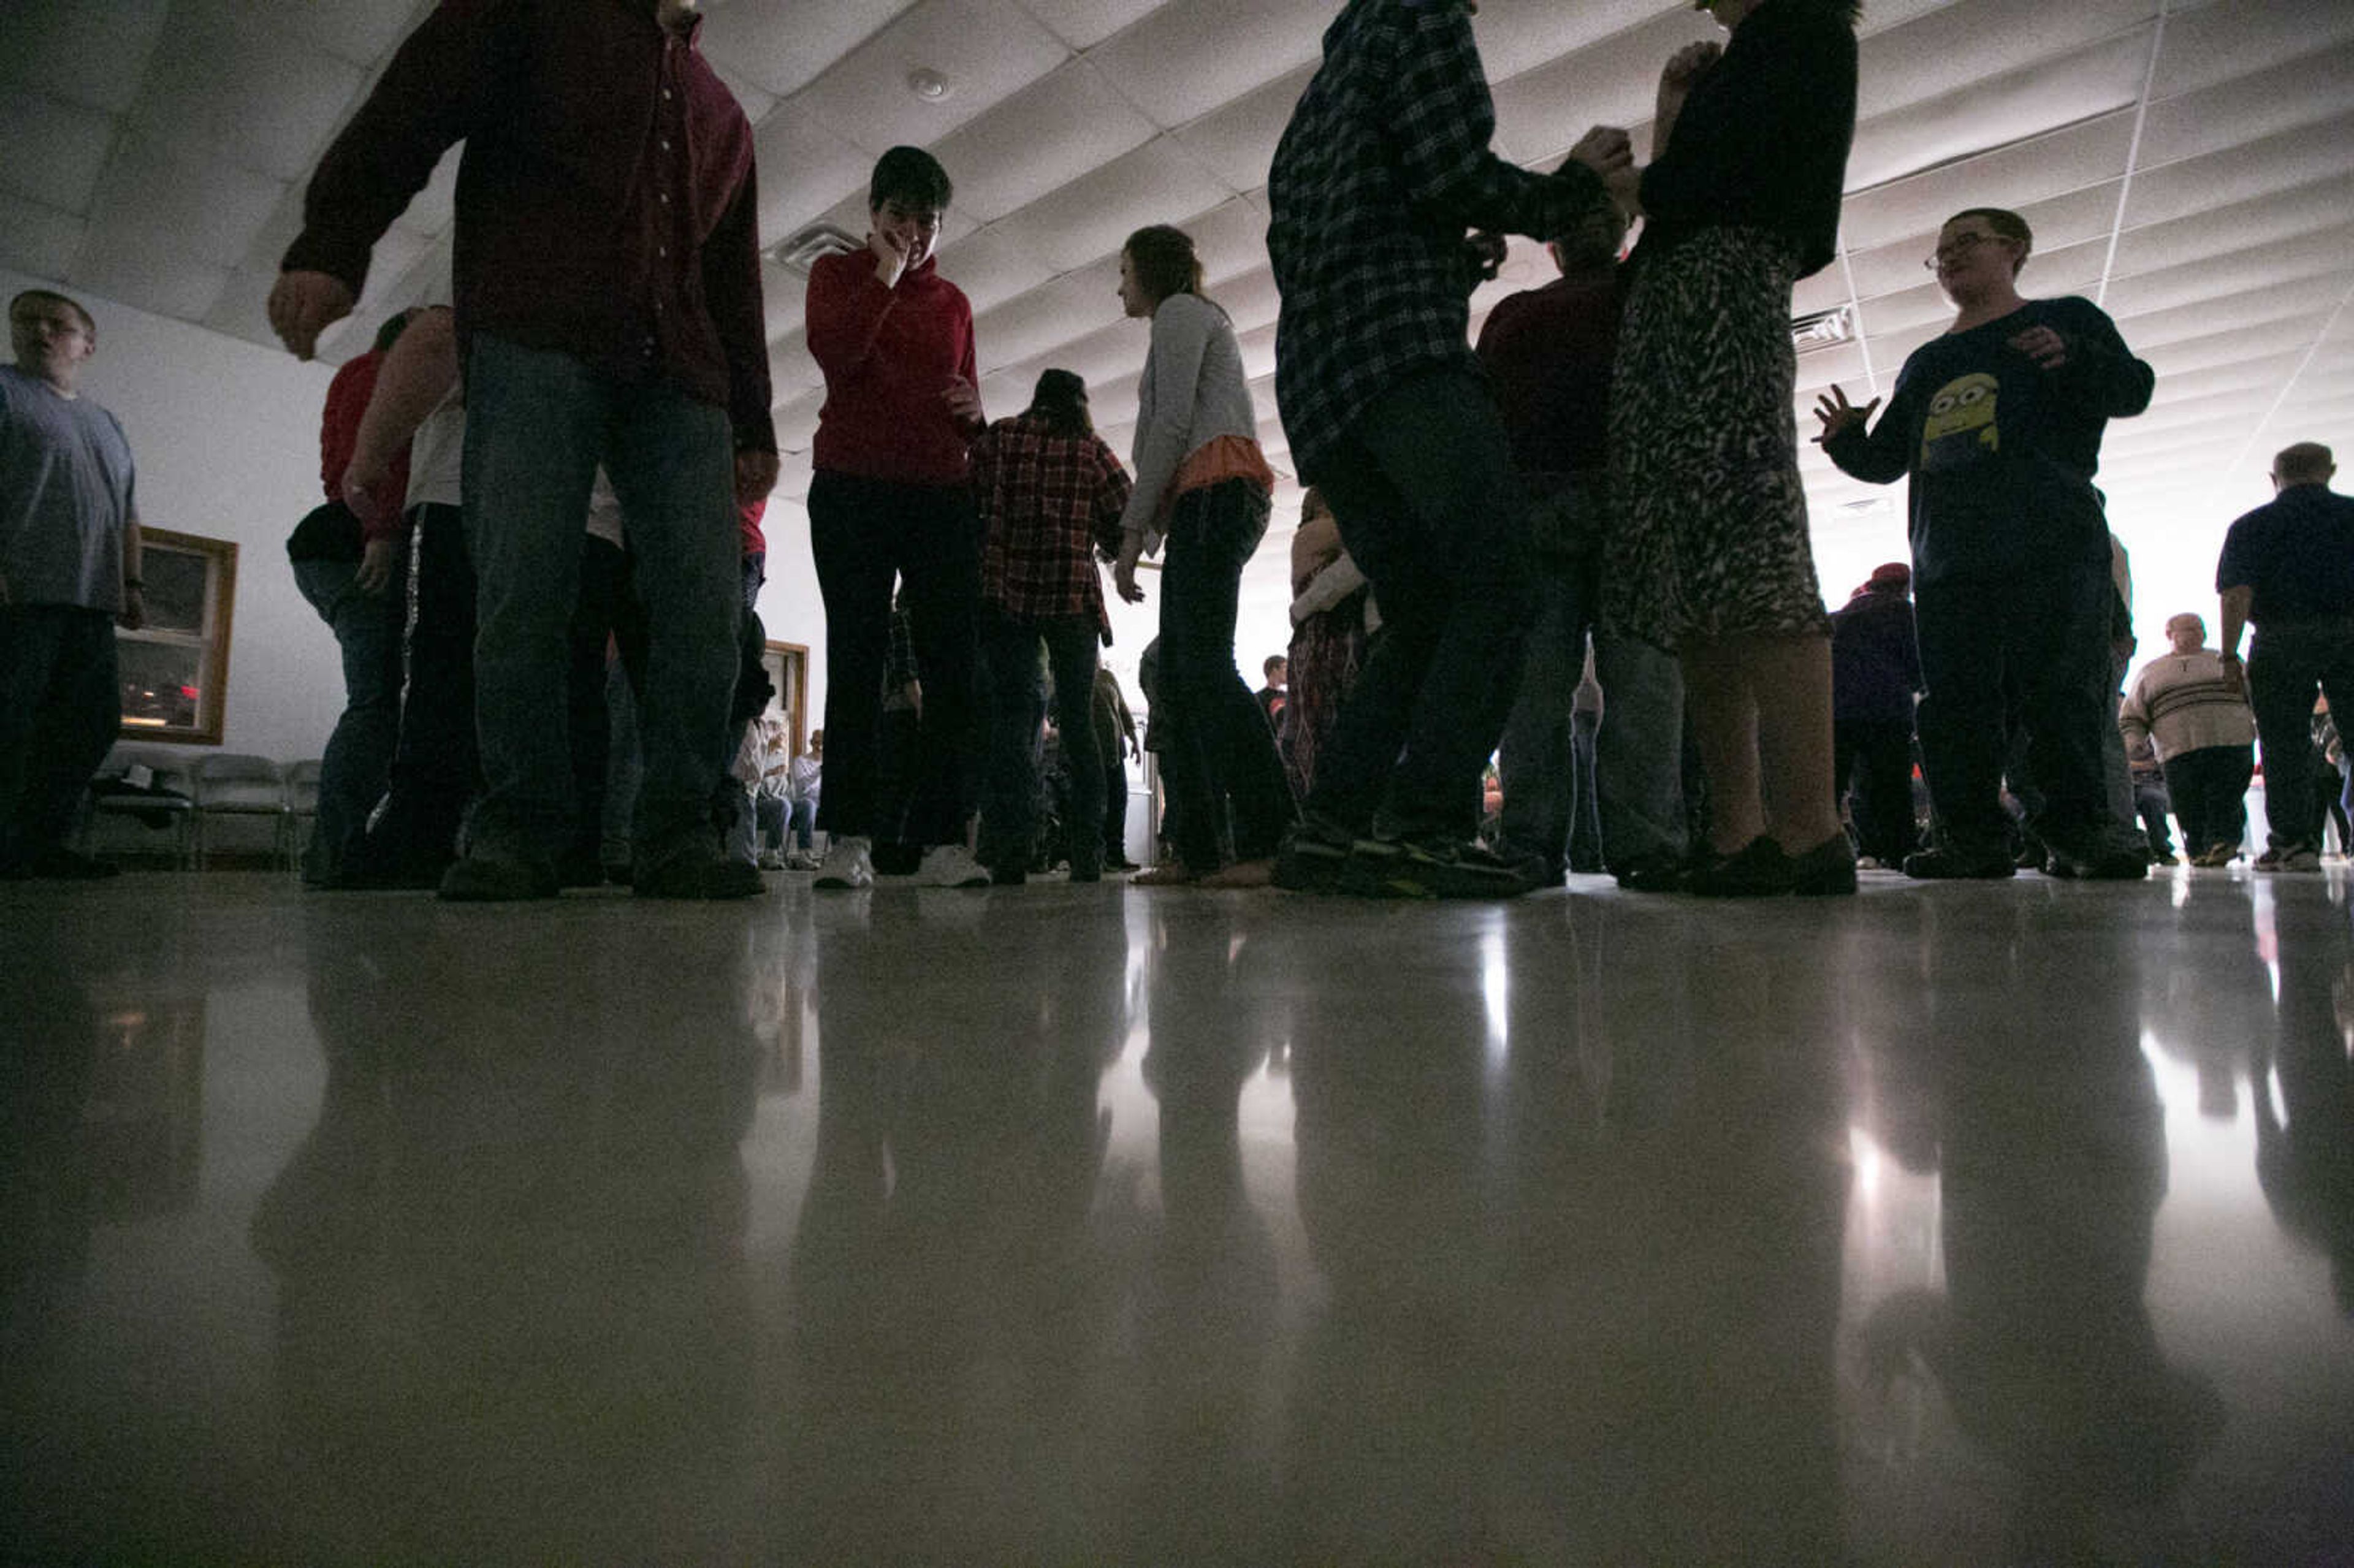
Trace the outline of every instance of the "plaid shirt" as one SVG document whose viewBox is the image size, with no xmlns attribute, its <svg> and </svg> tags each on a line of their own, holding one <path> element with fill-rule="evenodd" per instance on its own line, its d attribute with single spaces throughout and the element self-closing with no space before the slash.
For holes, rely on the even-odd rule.
<svg viewBox="0 0 2354 1568">
<path fill-rule="evenodd" d="M 1057 435 L 1042 418 L 1027 413 L 994 423 L 975 443 L 972 453 L 977 493 L 985 528 L 981 571 L 983 599 L 1020 620 L 1091 614 L 1108 633 L 1108 623 L 1093 550 L 1117 551 L 1121 542 L 1121 518 L 1132 487 L 1128 472 L 1100 437 Z"/>
<path fill-rule="evenodd" d="M 1505 164 L 1490 151 L 1494 110 L 1462 0 L 1352 0 L 1323 36 L 1323 63 L 1296 107 L 1271 168 L 1269 250 L 1282 302 L 1278 337 L 1277 400 L 1299 475 L 1310 481 L 1367 405 L 1411 373 L 1447 366 L 1479 374 L 1468 340 L 1469 300 L 1461 242 L 1472 227 L 1551 238 L 1606 196 L 1599 178 L 1580 164 L 1543 176 Z"/>
</svg>

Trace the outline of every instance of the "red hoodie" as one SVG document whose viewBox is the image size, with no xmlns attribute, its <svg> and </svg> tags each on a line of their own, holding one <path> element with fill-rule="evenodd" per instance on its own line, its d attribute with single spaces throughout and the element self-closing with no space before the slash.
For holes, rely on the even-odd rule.
<svg viewBox="0 0 2354 1568">
<path fill-rule="evenodd" d="M 979 385 L 970 305 L 959 288 L 938 275 L 935 257 L 903 275 L 896 288 L 885 288 L 875 274 L 873 255 L 862 250 L 821 258 L 811 270 L 806 299 L 806 342 L 825 376 L 826 392 L 811 456 L 814 469 L 908 483 L 954 485 L 968 479 L 970 442 L 984 426 L 957 419 L 943 400 L 955 376 Z"/>
</svg>

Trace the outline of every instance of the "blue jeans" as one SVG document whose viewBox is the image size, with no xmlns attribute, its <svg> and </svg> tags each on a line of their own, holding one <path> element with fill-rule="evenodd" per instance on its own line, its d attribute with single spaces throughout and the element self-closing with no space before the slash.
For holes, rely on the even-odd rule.
<svg viewBox="0 0 2354 1568">
<path fill-rule="evenodd" d="M 1179 858 L 1193 872 L 1214 872 L 1227 858 L 1225 828 L 1231 800 L 1233 859 L 1254 860 L 1271 856 L 1298 810 L 1266 715 L 1235 667 L 1235 646 L 1241 572 L 1267 531 L 1269 498 L 1246 480 L 1229 480 L 1180 495 L 1172 510 L 1162 574 L 1155 721 L 1162 738 L 1162 767 L 1178 823 L 1174 832 Z M 1091 731 L 1083 725 L 1065 744 L 1082 747 Z"/>
<path fill-rule="evenodd" d="M 2246 664 L 2249 695 L 2258 727 L 2264 769 L 2270 849 L 2284 852 L 2298 848 L 2318 852 L 2322 845 L 2324 802 L 2316 786 L 2317 770 L 2324 766 L 2310 730 L 2317 694 L 2327 696 L 2332 714 L 2354 714 L 2354 615 L 2268 621 L 2257 626 Z"/>
<path fill-rule="evenodd" d="M 313 882 L 334 882 L 353 861 L 371 815 L 388 787 L 399 731 L 406 595 L 391 589 L 371 596 L 356 588 L 357 561 L 307 560 L 292 563 L 297 586 L 334 634 L 341 652 L 346 703 L 323 753 L 315 831 L 303 856 L 303 876 Z"/>
<path fill-rule="evenodd" d="M 641 725 L 644 776 L 633 816 L 633 852 L 642 863 L 693 844 L 716 849 L 708 817 L 737 670 L 741 573 L 730 430 L 725 411 L 660 385 L 626 386 L 602 379 L 580 360 L 480 333 L 470 348 L 463 478 L 468 545 L 478 578 L 477 718 L 485 793 L 472 827 L 472 849 L 486 857 L 553 863 L 577 821 L 566 696 L 570 629 L 580 584 L 583 525 L 594 473 L 601 462 L 619 498 L 636 561 L 635 584 L 649 630 Z"/>
<path fill-rule="evenodd" d="M 1099 629 L 1092 614 L 1031 621 L 1016 620 L 993 607 L 984 607 L 981 646 L 990 699 L 989 762 L 982 823 L 991 869 L 1020 871 L 1029 867 L 1036 847 L 1037 805 L 1041 792 L 1039 734 L 1047 705 L 1038 652 L 1043 641 L 1053 676 L 1055 715 L 1070 786 L 1066 836 L 1074 870 L 1100 869 L 1104 773 L 1097 763 L 1092 724 Z"/>
<path fill-rule="evenodd" d="M 1511 847 L 1542 854 L 1556 871 L 1574 859 L 1573 842 L 1597 818 L 1602 863 L 1613 872 L 1650 862 L 1681 860 L 1686 847 L 1686 821 L 1681 776 L 1681 675 L 1678 661 L 1645 642 L 1596 625 L 1592 562 L 1543 564 L 1538 573 L 1536 618 L 1528 637 L 1520 688 L 1500 738 L 1498 759 L 1504 797 L 1500 836 Z M 1579 765 L 1573 705 L 1589 630 L 1594 636 L 1597 682 L 1604 691 L 1605 708 L 1591 740 L 1592 774 Z"/>
</svg>

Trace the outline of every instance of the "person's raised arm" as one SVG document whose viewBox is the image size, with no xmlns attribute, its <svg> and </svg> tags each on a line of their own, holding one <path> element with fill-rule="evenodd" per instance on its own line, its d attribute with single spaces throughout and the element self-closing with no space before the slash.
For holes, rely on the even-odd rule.
<svg viewBox="0 0 2354 1568">
<path fill-rule="evenodd" d="M 805 335 L 809 349 L 830 382 L 853 380 L 864 369 L 875 349 L 884 323 L 898 300 L 895 287 L 878 277 L 864 250 L 839 259 L 824 258 L 812 269 L 805 298 Z"/>
<path fill-rule="evenodd" d="M 1539 175 L 1507 164 L 1490 149 L 1495 114 L 1467 14 L 1450 5 L 1413 9 L 1399 29 L 1399 55 L 1385 101 L 1409 196 L 1417 207 L 1450 225 L 1547 238 L 1569 228 L 1593 204 L 1610 199 L 1605 182 L 1631 166 L 1631 143 L 1620 129 L 1596 127 L 1584 136 L 1562 166 L 1552 175 Z"/>
<path fill-rule="evenodd" d="M 1900 417 L 1903 391 L 1900 386 L 1897 403 L 1868 431 L 1869 418 L 1882 400 L 1876 398 L 1860 407 L 1850 404 L 1842 388 L 1835 384 L 1819 397 L 1814 411 L 1821 428 L 1815 440 L 1842 471 L 1871 483 L 1888 483 L 1904 476 L 1909 468 L 1909 416 Z"/>
<path fill-rule="evenodd" d="M 486 107 L 513 90 L 525 45 L 514 25 L 515 7 L 491 0 L 445 0 L 401 46 L 365 102 L 326 153 L 304 194 L 304 228 L 285 254 L 267 306 L 268 321 L 289 350 L 303 360 L 313 358 L 320 332 L 349 313 L 366 284 L 372 247 L 429 178 L 441 154 L 480 123 Z"/>
</svg>

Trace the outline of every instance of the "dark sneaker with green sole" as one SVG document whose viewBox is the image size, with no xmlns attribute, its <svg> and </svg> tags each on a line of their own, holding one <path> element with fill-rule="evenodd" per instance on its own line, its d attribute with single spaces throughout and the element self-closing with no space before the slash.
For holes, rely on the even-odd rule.
<svg viewBox="0 0 2354 1568">
<path fill-rule="evenodd" d="M 1394 841 L 1362 839 L 1353 845 L 1341 878 L 1341 890 L 1375 896 L 1425 899 L 1472 899 L 1516 897 L 1548 885 L 1543 857 L 1501 854 L 1479 843 L 1433 838 Z"/>
<path fill-rule="evenodd" d="M 1355 841 L 1353 835 L 1320 819 L 1303 818 L 1288 829 L 1278 848 L 1270 879 L 1275 886 L 1294 891 L 1326 892 L 1337 890 Z"/>
</svg>

